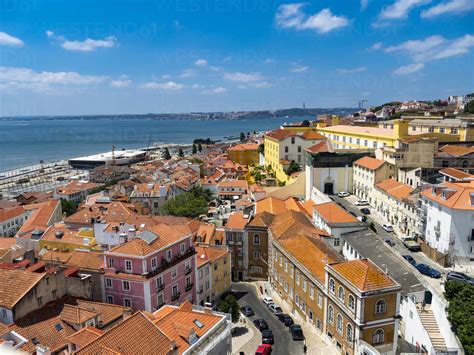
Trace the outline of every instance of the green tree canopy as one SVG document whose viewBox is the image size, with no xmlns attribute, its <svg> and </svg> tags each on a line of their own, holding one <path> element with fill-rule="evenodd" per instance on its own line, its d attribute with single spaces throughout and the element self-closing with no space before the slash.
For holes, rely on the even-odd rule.
<svg viewBox="0 0 474 355">
<path fill-rule="evenodd" d="M 244 132 L 241 132 L 240 135 L 240 141 L 243 142 L 245 140 L 246 136 Z"/>
<path fill-rule="evenodd" d="M 166 147 L 163 152 L 163 159 L 168 160 L 172 159 L 171 158 L 171 155 L 168 148 Z"/>
<path fill-rule="evenodd" d="M 77 211 L 77 205 L 74 203 L 70 201 L 64 200 L 66 199 L 61 199 L 61 204 L 62 212 L 66 214 L 66 216 L 69 216 L 73 214 Z"/>
<path fill-rule="evenodd" d="M 197 152 L 197 148 L 196 144 L 193 144 L 192 147 L 192 154 L 196 154 Z"/>
<path fill-rule="evenodd" d="M 474 100 L 471 101 L 466 104 L 465 103 L 464 112 L 471 114 L 474 114 Z"/>
<path fill-rule="evenodd" d="M 178 156 L 180 157 L 184 157 L 184 152 L 182 148 L 180 147 L 178 151 Z"/>
<path fill-rule="evenodd" d="M 234 295 L 228 295 L 225 299 L 220 301 L 217 307 L 221 312 L 227 313 L 231 314 L 232 318 L 232 322 L 234 322 L 234 323 L 238 321 L 240 317 L 240 309 L 238 303 Z"/>
<path fill-rule="evenodd" d="M 202 144 L 200 143 L 199 142 L 197 148 L 200 153 L 202 150 Z"/>
<path fill-rule="evenodd" d="M 191 192 L 186 192 L 180 194 L 174 198 L 167 201 L 165 203 L 160 210 L 161 214 L 166 215 L 180 216 L 184 217 L 195 218 L 203 214 L 207 214 L 208 210 L 208 201 L 203 196 L 197 197 Z"/>
</svg>

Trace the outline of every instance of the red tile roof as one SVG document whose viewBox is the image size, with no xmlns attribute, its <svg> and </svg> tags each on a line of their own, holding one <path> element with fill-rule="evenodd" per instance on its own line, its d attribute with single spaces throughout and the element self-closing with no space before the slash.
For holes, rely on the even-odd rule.
<svg viewBox="0 0 474 355">
<path fill-rule="evenodd" d="M 364 167 L 370 170 L 375 170 L 379 168 L 385 163 L 383 160 L 379 160 L 368 156 L 365 156 L 361 158 L 354 162 L 354 164 Z"/>
<path fill-rule="evenodd" d="M 356 218 L 341 207 L 335 202 L 329 202 L 316 205 L 312 208 L 328 223 L 350 223 L 357 222 Z"/>
<path fill-rule="evenodd" d="M 408 197 L 414 190 L 413 188 L 407 185 L 401 183 L 393 179 L 387 179 L 375 185 L 375 187 L 383 191 L 389 195 L 400 201 Z"/>
</svg>

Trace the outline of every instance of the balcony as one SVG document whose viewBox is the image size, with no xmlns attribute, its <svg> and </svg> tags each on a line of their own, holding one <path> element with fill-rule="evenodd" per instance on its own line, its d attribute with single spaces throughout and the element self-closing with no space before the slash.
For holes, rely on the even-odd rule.
<svg viewBox="0 0 474 355">
<path fill-rule="evenodd" d="M 190 291 L 193 287 L 193 283 L 186 285 L 185 290 L 186 292 Z"/>
<path fill-rule="evenodd" d="M 165 284 L 163 283 L 161 283 L 157 285 L 157 292 L 160 292 L 164 290 L 165 286 Z"/>
<path fill-rule="evenodd" d="M 159 309 L 163 307 L 165 304 L 166 306 L 166 302 L 162 301 L 164 302 L 162 302 L 159 304 L 158 305 L 157 309 Z"/>
<path fill-rule="evenodd" d="M 191 273 L 192 271 L 192 267 L 191 269 L 190 267 L 185 270 L 185 275 L 187 275 Z"/>
<path fill-rule="evenodd" d="M 179 298 L 181 294 L 182 293 L 178 292 L 174 294 L 173 294 L 171 298 L 172 301 L 174 301 L 178 299 L 179 299 Z"/>
<path fill-rule="evenodd" d="M 169 261 L 164 258 L 161 259 L 161 262 L 157 269 L 145 275 L 146 278 L 152 278 L 162 273 L 168 269 L 178 264 L 196 254 L 196 252 L 194 248 L 189 248 L 185 253 L 177 255 L 171 259 Z"/>
</svg>

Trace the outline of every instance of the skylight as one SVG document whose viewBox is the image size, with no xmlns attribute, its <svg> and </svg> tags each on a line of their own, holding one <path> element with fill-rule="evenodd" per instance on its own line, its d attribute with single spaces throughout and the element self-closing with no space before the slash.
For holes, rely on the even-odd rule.
<svg viewBox="0 0 474 355">
<path fill-rule="evenodd" d="M 56 331 L 60 332 L 59 331 L 63 330 L 63 326 L 59 323 L 55 324 L 54 326 L 56 330 Z"/>
<path fill-rule="evenodd" d="M 205 326 L 197 319 L 196 319 L 193 321 L 196 326 L 201 329 L 202 328 Z"/>
</svg>

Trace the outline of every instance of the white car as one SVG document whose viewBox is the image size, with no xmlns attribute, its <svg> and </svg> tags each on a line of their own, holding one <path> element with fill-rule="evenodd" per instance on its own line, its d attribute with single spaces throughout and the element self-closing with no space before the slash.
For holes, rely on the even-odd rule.
<svg viewBox="0 0 474 355">
<path fill-rule="evenodd" d="M 262 298 L 263 302 L 268 306 L 274 303 L 273 299 L 270 297 L 266 296 Z"/>
<path fill-rule="evenodd" d="M 368 206 L 369 204 L 370 203 L 366 200 L 359 200 L 355 202 L 355 205 L 358 206 Z"/>
<path fill-rule="evenodd" d="M 344 191 L 340 192 L 338 194 L 339 197 L 347 197 L 351 195 L 347 192 L 345 191 Z"/>
<path fill-rule="evenodd" d="M 390 224 L 382 224 L 382 229 L 383 229 L 388 232 L 393 232 L 394 230 L 393 226 Z"/>
</svg>

